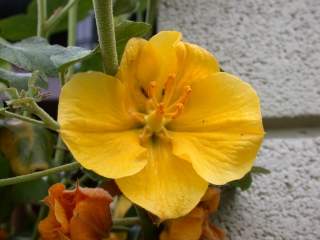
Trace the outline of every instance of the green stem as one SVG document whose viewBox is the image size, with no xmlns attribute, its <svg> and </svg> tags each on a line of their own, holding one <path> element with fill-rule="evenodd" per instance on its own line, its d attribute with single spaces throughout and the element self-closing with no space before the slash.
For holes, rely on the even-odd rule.
<svg viewBox="0 0 320 240">
<path fill-rule="evenodd" d="M 125 218 L 117 218 L 113 219 L 113 224 L 114 226 L 118 225 L 125 226 L 130 226 L 135 225 L 140 223 L 140 218 L 138 217 L 129 217 Z"/>
<path fill-rule="evenodd" d="M 75 4 L 79 2 L 79 0 L 69 0 L 68 2 L 62 9 L 58 10 L 53 14 L 52 14 L 46 22 L 45 25 L 45 29 L 47 35 L 68 13 L 69 9 Z"/>
<path fill-rule="evenodd" d="M 103 61 L 104 69 L 106 73 L 111 75 L 115 75 L 118 69 L 118 61 L 116 47 L 116 43 L 114 25 L 113 13 L 112 4 L 112 0 L 93 0 L 93 3 L 95 14 L 99 43 L 100 47 Z"/>
<path fill-rule="evenodd" d="M 44 29 L 46 18 L 46 13 L 47 11 L 46 6 L 47 8 L 46 0 L 37 0 L 37 36 L 40 37 L 44 37 L 45 35 L 45 29 Z"/>
<path fill-rule="evenodd" d="M 74 162 L 72 163 L 71 163 L 56 167 L 41 171 L 19 176 L 4 179 L 0 179 L 0 187 L 16 184 L 24 182 L 29 181 L 35 180 L 43 177 L 46 176 L 58 173 L 64 171 L 69 171 L 77 169 L 81 166 L 80 165 L 78 162 Z"/>
<path fill-rule="evenodd" d="M 60 135 L 58 137 L 56 149 L 54 159 L 54 166 L 58 166 L 62 164 L 64 158 L 65 150 L 65 146 Z"/>
<path fill-rule="evenodd" d="M 135 208 L 137 213 L 139 217 L 141 222 L 141 226 L 143 231 L 143 236 L 145 240 L 153 239 L 157 239 L 157 229 L 155 225 L 152 222 L 147 212 L 142 208 L 136 205 L 135 204 Z"/>
<path fill-rule="evenodd" d="M 76 3 L 69 9 L 68 18 L 68 46 L 75 46 L 76 44 L 77 23 L 78 13 L 78 3 Z M 73 66 L 70 66 L 68 70 L 68 76 L 72 75 L 74 70 Z"/>
<path fill-rule="evenodd" d="M 68 16 L 68 46 L 75 46 L 76 42 L 76 35 L 77 25 L 77 21 L 78 15 L 77 17 L 78 7 L 78 2 L 77 2 L 69 9 Z"/>
<path fill-rule="evenodd" d="M 24 116 L 19 114 L 14 113 L 4 110 L 6 111 L 0 111 L 0 115 L 4 116 L 4 117 L 20 119 L 21 120 L 31 123 L 44 127 L 46 127 L 46 124 L 42 121 L 38 121 L 40 120 L 33 119 L 29 117 Z M 51 130 L 55 130 L 57 129 L 53 129 Z"/>
</svg>

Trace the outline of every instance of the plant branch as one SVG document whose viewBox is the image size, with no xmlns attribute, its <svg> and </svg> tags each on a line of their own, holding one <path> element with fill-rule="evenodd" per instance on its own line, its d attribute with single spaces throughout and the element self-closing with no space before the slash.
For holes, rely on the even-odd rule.
<svg viewBox="0 0 320 240">
<path fill-rule="evenodd" d="M 69 9 L 68 16 L 68 46 L 75 46 L 76 44 L 77 23 L 78 13 L 78 2 L 77 2 Z M 74 69 L 73 66 L 70 66 L 68 70 L 68 77 L 73 74 Z"/>
<path fill-rule="evenodd" d="M 118 63 L 116 47 L 116 43 L 114 25 L 113 13 L 112 4 L 112 0 L 93 0 L 93 3 L 95 14 L 99 43 L 100 47 L 103 61 L 104 69 L 107 74 L 114 75 L 116 74 L 118 67 Z"/>
<path fill-rule="evenodd" d="M 3 117 L 14 118 L 19 119 L 24 121 L 27 122 L 31 123 L 44 127 L 46 127 L 46 124 L 42 121 L 38 121 L 40 120 L 33 119 L 29 117 L 24 116 L 19 114 L 13 113 L 9 111 L 3 110 L 5 111 L 0 111 L 0 115 L 5 116 Z M 53 129 L 51 130 L 55 130 L 57 129 Z"/>
<path fill-rule="evenodd" d="M 45 31 L 47 35 L 63 18 L 67 15 L 70 8 L 75 4 L 79 2 L 79 0 L 69 0 L 67 4 L 64 7 L 57 10 L 53 13 L 45 23 Z"/>
<path fill-rule="evenodd" d="M 13 177 L 12 178 L 0 179 L 0 187 L 16 184 L 24 182 L 29 181 L 35 180 L 49 175 L 58 173 L 64 171 L 69 171 L 77 169 L 81 166 L 80 165 L 78 162 L 75 162 L 71 163 L 56 167 L 41 171 L 36 172 L 29 174 Z"/>
<path fill-rule="evenodd" d="M 59 166 L 62 162 L 64 158 L 65 148 L 65 146 L 60 135 L 58 137 L 56 149 L 54 157 L 54 166 Z"/>
</svg>

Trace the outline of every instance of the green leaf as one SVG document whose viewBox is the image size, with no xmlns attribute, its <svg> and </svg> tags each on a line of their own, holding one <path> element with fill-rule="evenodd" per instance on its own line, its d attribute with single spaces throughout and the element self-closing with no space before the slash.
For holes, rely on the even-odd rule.
<svg viewBox="0 0 320 240">
<path fill-rule="evenodd" d="M 151 29 L 151 25 L 141 22 L 136 22 L 125 20 L 124 21 L 116 20 L 115 31 L 117 47 L 117 52 L 119 61 L 120 61 L 124 50 L 127 43 L 131 38 L 136 37 L 142 37 L 149 33 Z M 89 55 L 82 63 L 80 69 L 81 72 L 86 71 L 103 71 L 102 64 L 102 60 L 101 55 L 99 51 L 94 51 L 94 53 Z"/>
<path fill-rule="evenodd" d="M 54 64 L 58 69 L 60 71 L 62 71 L 71 65 L 79 61 L 83 60 L 91 55 L 95 53 L 96 50 L 90 51 L 92 50 L 88 50 L 78 47 L 68 47 L 67 49 L 59 54 L 52 56 L 51 59 Z"/>
<path fill-rule="evenodd" d="M 24 38 L 30 37 L 36 35 L 37 23 L 37 1 L 33 0 L 29 5 L 26 14 L 22 14 L 16 15 L 0 20 L 0 36 L 11 41 L 18 41 Z M 78 7 L 78 22 L 88 16 L 92 7 L 92 1 L 86 0 L 80 0 Z M 48 8 L 49 17 L 55 10 L 64 6 L 67 4 L 68 0 L 56 0 L 47 2 Z M 62 31 L 67 29 L 67 17 L 61 21 L 51 33 Z"/>
<path fill-rule="evenodd" d="M 8 87 L 12 87 L 16 88 L 20 90 L 23 89 L 27 90 L 28 88 L 28 80 L 31 76 L 31 73 L 19 73 L 13 72 L 0 68 L 0 82 L 2 82 Z"/>
<path fill-rule="evenodd" d="M 10 163 L 12 172 L 18 175 L 26 174 L 38 170 L 43 170 L 49 167 L 53 151 L 53 138 L 50 132 L 45 128 L 18 120 L 10 119 L 10 120 L 1 120 L 0 137 L 0 150 Z"/>
<path fill-rule="evenodd" d="M 47 193 L 49 186 L 47 182 L 42 179 L 38 179 L 38 180 L 31 181 L 18 184 L 14 185 L 12 188 L 11 196 L 16 203 L 37 203 L 43 199 L 47 194 Z"/>
<path fill-rule="evenodd" d="M 56 76 L 59 70 L 78 61 L 91 54 L 92 52 L 88 50 L 78 47 L 70 47 L 66 48 L 59 45 L 49 45 L 46 39 L 36 37 L 32 37 L 24 40 L 15 44 L 11 44 L 7 42 L 0 41 L 0 58 L 17 66 L 25 70 L 32 72 L 38 70 L 48 76 Z"/>
<path fill-rule="evenodd" d="M 114 16 L 118 16 L 124 14 L 132 13 L 133 12 L 137 9 L 138 1 L 136 0 L 117 0 L 114 2 L 113 9 Z"/>
<path fill-rule="evenodd" d="M 84 61 L 82 61 L 79 71 L 81 72 L 90 71 L 101 71 L 102 73 L 103 69 L 102 62 L 102 58 L 100 52 L 98 52 L 94 54 L 89 56 L 88 58 L 84 59 Z"/>
<path fill-rule="evenodd" d="M 9 161 L 6 159 L 2 152 L 0 152 L 0 178 L 6 178 L 10 177 L 10 173 L 11 173 Z"/>
<path fill-rule="evenodd" d="M 252 178 L 251 173 L 249 173 L 244 176 L 244 177 L 239 180 L 233 181 L 228 184 L 234 187 L 239 188 L 243 191 L 248 190 L 250 187 L 252 183 Z"/>
<path fill-rule="evenodd" d="M 271 171 L 265 168 L 257 166 L 255 166 L 251 169 L 251 173 L 254 174 L 258 174 L 256 175 L 263 174 L 270 174 L 271 172 Z"/>
<path fill-rule="evenodd" d="M 120 60 L 121 58 L 126 45 L 129 40 L 130 39 L 134 37 L 143 37 L 148 34 L 151 30 L 151 26 L 149 24 L 141 22 L 135 22 L 127 20 L 123 21 L 119 22 L 121 23 L 116 23 L 115 31 L 116 37 L 117 47 L 118 59 Z"/>
</svg>

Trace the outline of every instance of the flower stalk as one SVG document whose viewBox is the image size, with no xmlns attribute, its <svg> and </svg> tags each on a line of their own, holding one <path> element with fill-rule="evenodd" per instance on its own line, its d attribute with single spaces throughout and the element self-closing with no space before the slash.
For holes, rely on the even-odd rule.
<svg viewBox="0 0 320 240">
<path fill-rule="evenodd" d="M 104 69 L 107 74 L 111 75 L 115 75 L 117 71 L 118 67 L 118 61 L 116 47 L 116 43 L 114 25 L 113 13 L 112 4 L 112 0 L 93 0 L 93 3 L 95 14 L 97 29 L 99 41 L 103 62 Z"/>
<path fill-rule="evenodd" d="M 43 177 L 65 171 L 70 171 L 78 169 L 80 166 L 81 165 L 77 162 L 72 162 L 74 163 L 71 163 L 56 167 L 41 171 L 19 176 L 4 179 L 0 179 L 0 187 L 17 184 L 23 182 L 35 180 Z"/>
</svg>

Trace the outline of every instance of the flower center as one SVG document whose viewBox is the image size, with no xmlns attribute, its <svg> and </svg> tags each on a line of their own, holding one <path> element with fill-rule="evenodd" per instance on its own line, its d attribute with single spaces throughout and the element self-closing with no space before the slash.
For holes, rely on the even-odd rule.
<svg viewBox="0 0 320 240">
<path fill-rule="evenodd" d="M 135 112 L 130 114 L 144 126 L 143 131 L 140 136 L 141 143 L 142 145 L 152 137 L 159 137 L 163 138 L 170 139 L 166 129 L 165 125 L 180 115 L 191 94 L 192 88 L 188 85 L 184 86 L 183 91 L 180 97 L 173 103 L 165 107 L 163 100 L 166 94 L 172 95 L 176 89 L 173 89 L 173 83 L 176 76 L 170 75 L 166 83 L 162 92 L 164 93 L 160 101 L 158 99 L 156 95 L 156 82 L 154 81 L 150 82 L 147 88 L 147 90 L 143 92 L 147 99 L 148 113 L 141 113 Z"/>
</svg>

